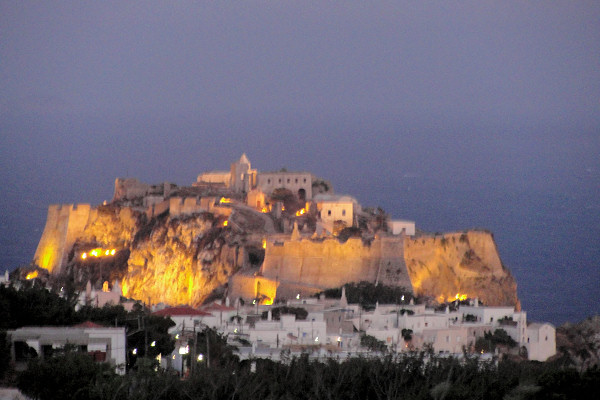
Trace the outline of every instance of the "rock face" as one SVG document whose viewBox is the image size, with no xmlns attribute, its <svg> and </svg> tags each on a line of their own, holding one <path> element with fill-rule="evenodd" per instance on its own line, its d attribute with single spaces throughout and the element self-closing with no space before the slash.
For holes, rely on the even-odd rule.
<svg viewBox="0 0 600 400">
<path fill-rule="evenodd" d="M 222 236 L 224 228 L 214 227 L 212 219 L 199 216 L 182 219 L 165 218 L 164 222 L 155 224 L 151 231 L 142 238 L 140 234 L 132 248 L 127 271 L 122 283 L 123 295 L 143 300 L 153 304 L 161 302 L 172 305 L 183 304 L 200 305 L 212 291 L 224 285 L 239 266 L 239 257 L 235 247 L 228 246 Z"/>
<path fill-rule="evenodd" d="M 595 315 L 585 320 L 575 324 L 567 323 L 556 329 L 556 342 L 558 353 L 556 357 L 574 366 L 579 370 L 585 370 L 591 368 L 600 366 L 600 315 Z"/>
<path fill-rule="evenodd" d="M 429 296 L 441 301 L 452 300 L 457 294 L 478 297 L 487 305 L 518 305 L 515 280 L 501 262 L 491 233 L 479 231 L 413 238 L 381 235 L 365 244 L 360 238 L 351 238 L 343 243 L 334 238 L 312 240 L 295 235 L 272 235 L 273 228 L 265 216 L 255 217 L 242 209 L 220 216 L 206 212 L 184 215 L 173 215 L 166 211 L 152 218 L 134 208 L 110 204 L 106 206 L 72 205 L 50 206 L 46 226 L 36 252 L 35 262 L 55 275 L 68 275 L 81 285 L 90 280 L 97 285 L 105 281 L 121 280 L 123 295 L 151 303 L 184 304 L 199 305 L 216 289 L 223 289 L 228 283 L 230 296 L 256 297 L 260 294 L 270 300 L 302 292 L 310 293 L 350 282 L 366 281 L 412 288 L 415 294 Z M 266 249 L 263 253 L 260 243 L 264 238 Z M 240 272 L 245 263 L 248 268 Z M 230 226 L 224 226 L 227 218 Z"/>
<path fill-rule="evenodd" d="M 483 231 L 470 231 L 433 236 L 423 236 L 405 239 L 404 254 L 406 264 L 415 294 L 435 297 L 439 302 L 453 300 L 458 296 L 465 295 L 470 298 L 478 297 L 484 304 L 492 306 L 509 305 L 520 308 L 516 288 L 516 282 L 508 270 L 503 265 L 500 259 L 491 233 Z"/>
</svg>

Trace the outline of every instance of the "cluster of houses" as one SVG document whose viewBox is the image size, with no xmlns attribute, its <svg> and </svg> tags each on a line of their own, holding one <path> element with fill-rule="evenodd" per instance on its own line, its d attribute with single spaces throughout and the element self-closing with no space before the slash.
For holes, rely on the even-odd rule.
<svg viewBox="0 0 600 400">
<path fill-rule="evenodd" d="M 455 311 L 446 310 L 441 312 L 428 308 L 423 304 L 415 304 L 411 301 L 406 304 L 376 305 L 373 310 L 367 311 L 358 304 L 348 304 L 343 290 L 341 299 L 309 298 L 298 298 L 286 303 L 287 310 L 300 308 L 306 310 L 306 318 L 299 317 L 297 313 L 289 313 L 273 318 L 273 310 L 283 305 L 235 305 L 214 303 L 198 310 L 188 307 L 165 308 L 154 313 L 169 316 L 176 324 L 170 332 L 180 339 L 172 359 L 179 359 L 180 354 L 188 354 L 177 350 L 185 347 L 190 333 L 208 326 L 227 336 L 229 343 L 237 347 L 240 358 L 268 358 L 279 361 L 283 353 L 290 356 L 308 353 L 313 357 L 343 359 L 354 356 L 368 355 L 372 350 L 361 346 L 361 336 L 369 335 L 384 343 L 390 352 L 403 353 L 430 347 L 436 353 L 450 355 L 462 355 L 464 351 L 473 353 L 477 339 L 502 328 L 516 343 L 516 349 L 525 349 L 530 360 L 545 361 L 556 353 L 555 328 L 549 323 L 528 323 L 525 311 L 517 311 L 512 307 L 491 307 L 479 305 L 476 299 L 469 306 L 459 305 Z"/>
<path fill-rule="evenodd" d="M 174 353 L 160 356 L 161 366 L 183 372 L 183 358 L 191 357 L 189 344 L 195 333 L 209 327 L 224 335 L 229 343 L 236 347 L 240 359 L 267 358 L 277 361 L 305 353 L 314 358 L 329 358 L 343 360 L 349 357 L 376 355 L 372 350 L 361 345 L 361 336 L 368 335 L 383 343 L 390 352 L 401 353 L 428 348 L 439 354 L 460 356 L 465 352 L 474 353 L 476 340 L 500 328 L 517 343 L 516 348 L 525 351 L 530 360 L 545 361 L 556 353 L 555 328 L 549 323 L 528 323 L 526 313 L 510 307 L 492 307 L 479 305 L 476 299 L 468 305 L 459 305 L 452 312 L 448 307 L 441 312 L 410 301 L 405 304 L 375 305 L 374 309 L 366 310 L 358 304 L 349 304 L 343 291 L 340 299 L 298 297 L 284 305 L 242 304 L 239 300 L 232 304 L 228 301 L 211 303 L 200 308 L 186 306 L 172 307 L 157 306 L 152 314 L 171 317 L 175 324 L 169 331 L 176 342 Z M 24 364 L 33 348 L 37 356 L 46 357 L 68 344 L 90 353 L 98 361 L 107 361 L 116 366 L 124 365 L 127 358 L 126 332 L 124 327 L 106 327 L 88 322 L 80 325 L 69 327 L 23 327 L 7 333 L 12 344 L 11 355 L 16 364 Z M 103 296 L 88 290 L 85 301 L 114 303 L 114 292 L 108 292 Z M 203 354 L 193 354 L 199 361 L 203 361 Z"/>
</svg>

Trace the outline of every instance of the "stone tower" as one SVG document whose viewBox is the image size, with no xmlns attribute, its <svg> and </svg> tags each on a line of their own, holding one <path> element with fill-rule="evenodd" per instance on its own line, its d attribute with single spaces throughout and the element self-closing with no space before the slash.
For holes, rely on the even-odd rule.
<svg viewBox="0 0 600 400">
<path fill-rule="evenodd" d="M 231 163 L 230 186 L 235 192 L 241 192 L 248 193 L 256 184 L 257 171 L 252 169 L 251 168 L 251 164 L 244 152 L 237 162 Z"/>
</svg>

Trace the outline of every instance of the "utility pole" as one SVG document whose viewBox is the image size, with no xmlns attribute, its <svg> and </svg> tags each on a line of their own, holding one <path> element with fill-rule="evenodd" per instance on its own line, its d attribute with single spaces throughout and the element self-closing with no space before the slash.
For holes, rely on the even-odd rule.
<svg viewBox="0 0 600 400">
<path fill-rule="evenodd" d="M 195 330 L 196 324 L 197 321 L 194 321 L 193 328 L 194 341 L 193 346 L 191 364 L 191 370 L 192 374 L 193 374 L 195 367 L 195 365 L 197 361 L 196 354 L 197 338 L 197 334 Z"/>
<path fill-rule="evenodd" d="M 145 351 L 144 356 L 148 358 L 148 332 L 146 324 L 146 317 L 144 316 L 142 316 L 143 327 L 144 331 L 145 339 Z"/>
<path fill-rule="evenodd" d="M 206 336 L 207 354 L 207 368 L 210 368 L 210 346 L 209 335 L 210 331 L 207 327 L 205 330 Z"/>
</svg>

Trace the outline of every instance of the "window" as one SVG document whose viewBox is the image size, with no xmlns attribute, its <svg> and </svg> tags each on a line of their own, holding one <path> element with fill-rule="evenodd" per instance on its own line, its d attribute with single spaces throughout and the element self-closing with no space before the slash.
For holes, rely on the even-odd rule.
<svg viewBox="0 0 600 400">
<path fill-rule="evenodd" d="M 331 210 L 328 210 L 328 216 L 331 216 Z"/>
<path fill-rule="evenodd" d="M 306 178 L 305 179 L 304 177 L 303 182 L 306 183 Z"/>
<path fill-rule="evenodd" d="M 344 208 L 342 211 L 342 216 L 346 216 L 346 211 Z"/>
<path fill-rule="evenodd" d="M 278 182 L 281 183 L 281 178 L 279 178 Z"/>
<path fill-rule="evenodd" d="M 270 184 L 271 183 L 271 179 L 267 179 L 267 183 Z"/>
<path fill-rule="evenodd" d="M 287 183 L 290 183 L 290 178 L 288 178 L 287 181 Z"/>
<path fill-rule="evenodd" d="M 449 343 L 450 341 L 450 336 L 446 336 L 446 342 Z"/>
<path fill-rule="evenodd" d="M 295 181 L 295 183 L 298 183 L 298 178 L 296 178 Z"/>
</svg>

